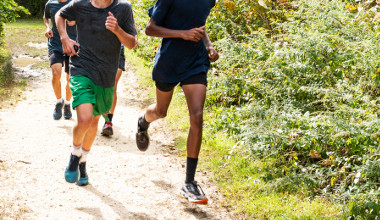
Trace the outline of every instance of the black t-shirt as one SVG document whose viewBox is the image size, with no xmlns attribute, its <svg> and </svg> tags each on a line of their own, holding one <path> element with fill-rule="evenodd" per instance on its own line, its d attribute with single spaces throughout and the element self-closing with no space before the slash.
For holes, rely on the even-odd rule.
<svg viewBox="0 0 380 220">
<path fill-rule="evenodd" d="M 152 73 L 153 80 L 161 82 L 172 83 L 179 82 L 199 73 L 207 73 L 210 66 L 208 55 L 203 39 L 198 42 L 187 41 L 180 38 L 163 38 L 162 43 L 155 57 L 155 61 Z M 187 30 L 198 27 L 204 26 L 211 9 L 215 6 L 215 0 L 157 0 L 155 4 L 148 12 L 150 17 L 160 26 L 175 30 Z"/>
<path fill-rule="evenodd" d="M 115 79 L 119 61 L 121 43 L 117 36 L 110 31 L 106 29 L 105 24 L 109 11 L 113 14 L 118 21 L 119 26 L 127 33 L 134 36 L 137 35 L 134 23 L 132 5 L 126 0 L 114 0 L 112 4 L 106 8 L 97 8 L 92 5 L 90 0 L 75 0 L 60 10 L 61 16 L 70 21 L 76 20 L 77 30 L 77 37 L 80 48 L 79 56 L 72 56 L 70 62 L 70 72 L 71 76 L 80 75 L 84 75 L 88 77 L 96 84 L 104 88 L 109 88 L 115 85 Z"/>
<path fill-rule="evenodd" d="M 44 16 L 47 19 L 51 19 L 52 26 L 51 28 L 53 33 L 53 37 L 47 39 L 48 45 L 49 54 L 53 51 L 57 51 L 63 53 L 62 46 L 59 33 L 56 26 L 55 20 L 55 16 L 56 12 L 69 3 L 70 3 L 71 0 L 67 0 L 66 2 L 61 2 L 58 0 L 50 0 L 46 3 L 45 7 Z M 70 39 L 76 40 L 76 26 L 72 26 L 66 25 L 66 29 Z"/>
</svg>

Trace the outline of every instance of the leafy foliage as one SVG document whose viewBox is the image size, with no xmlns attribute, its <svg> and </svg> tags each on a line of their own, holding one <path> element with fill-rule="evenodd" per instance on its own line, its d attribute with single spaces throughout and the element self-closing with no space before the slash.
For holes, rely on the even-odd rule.
<svg viewBox="0 0 380 220">
<path fill-rule="evenodd" d="M 30 13 L 28 15 L 41 18 L 44 12 L 44 8 L 47 1 L 48 0 L 14 0 L 18 5 L 22 6 L 27 9 Z"/>
<path fill-rule="evenodd" d="M 223 132 L 234 138 L 237 144 L 229 149 L 224 157 L 227 165 L 229 160 L 238 161 L 242 167 L 237 166 L 237 172 L 255 160 L 272 161 L 262 172 L 260 180 L 266 183 L 265 188 L 260 191 L 272 191 L 292 193 L 313 197 L 324 197 L 347 204 L 346 215 L 356 218 L 373 219 L 379 215 L 380 181 L 380 135 L 379 131 L 380 57 L 379 41 L 380 25 L 380 7 L 376 1 L 302 0 L 295 1 L 282 0 L 220 0 L 210 14 L 207 25 L 207 31 L 215 46 L 221 54 L 221 59 L 210 69 L 207 105 L 211 118 L 206 124 L 206 129 L 216 132 Z M 140 41 L 145 43 L 138 50 L 138 54 L 148 60 L 151 67 L 155 50 L 159 45 L 159 41 L 140 34 Z M 154 4 L 154 0 L 134 1 L 134 7 L 138 9 L 136 14 L 144 14 L 137 22 L 139 27 L 144 27 L 148 19 L 146 10 Z"/>
<path fill-rule="evenodd" d="M 4 25 L 13 21 L 18 17 L 20 13 L 29 13 L 22 7 L 17 5 L 14 1 L 15 0 L 2 0 L 0 3 L 0 86 L 3 87 L 9 84 L 9 82 L 13 80 L 13 75 L 11 65 L 11 58 L 10 54 L 4 47 Z"/>
<path fill-rule="evenodd" d="M 17 4 L 14 0 L 2 0 L 0 3 L 0 47 L 3 42 L 4 34 L 4 24 L 9 23 L 13 21 L 18 17 L 20 13 L 27 13 L 29 12 L 22 7 L 18 5 Z"/>
</svg>

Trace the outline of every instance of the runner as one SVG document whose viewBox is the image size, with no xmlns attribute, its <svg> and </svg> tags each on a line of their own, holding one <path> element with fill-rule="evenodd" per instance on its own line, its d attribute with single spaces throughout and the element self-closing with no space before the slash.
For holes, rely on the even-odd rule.
<svg viewBox="0 0 380 220">
<path fill-rule="evenodd" d="M 112 105 L 112 99 L 116 75 L 121 47 L 121 43 L 130 50 L 137 46 L 137 34 L 134 23 L 132 8 L 131 4 L 127 1 L 121 0 L 81 0 L 72 2 L 63 8 L 57 13 L 56 18 L 57 26 L 60 34 L 64 52 L 72 55 L 70 62 L 70 86 L 73 96 L 73 108 L 77 113 L 77 122 L 73 129 L 73 140 L 72 144 L 73 150 L 70 156 L 69 164 L 65 170 L 65 180 L 72 183 L 76 181 L 78 185 L 88 185 L 88 176 L 86 172 L 86 159 L 96 136 L 100 115 L 108 112 Z M 66 33 L 65 23 L 65 19 L 76 22 L 78 35 L 78 42 L 71 40 Z M 74 46 L 80 48 L 77 53 Z"/>
<path fill-rule="evenodd" d="M 119 65 L 116 75 L 116 81 L 115 83 L 113 97 L 112 106 L 108 114 L 107 113 L 109 121 L 105 121 L 104 125 L 103 126 L 101 134 L 105 136 L 109 136 L 113 135 L 113 125 L 112 121 L 116 106 L 117 102 L 117 86 L 123 70 L 124 72 L 125 70 L 125 60 L 124 49 L 124 45 L 121 45 L 121 50 L 120 54 Z"/>
<path fill-rule="evenodd" d="M 55 95 L 57 99 L 54 110 L 53 117 L 55 120 L 59 120 L 62 116 L 62 107 L 64 110 L 64 118 L 69 120 L 72 116 L 70 104 L 70 100 L 72 96 L 69 86 L 69 56 L 63 53 L 59 33 L 56 26 L 54 17 L 57 11 L 61 9 L 64 6 L 68 4 L 72 0 L 50 0 L 46 3 L 45 7 L 43 19 L 46 29 L 45 35 L 48 39 L 48 50 L 50 65 L 52 72 L 52 84 Z M 61 93 L 61 75 L 63 66 L 65 67 L 66 77 L 66 85 L 65 89 L 66 95 L 66 99 L 64 100 Z M 70 38 L 74 40 L 76 39 L 76 26 L 67 26 L 67 32 Z"/>
<path fill-rule="evenodd" d="M 209 38 L 205 30 L 205 24 L 210 11 L 215 4 L 215 0 L 202 1 L 182 0 L 157 0 L 154 6 L 149 9 L 150 20 L 147 25 L 146 30 L 146 34 L 150 36 L 163 38 L 161 46 L 156 55 L 152 74 L 156 87 L 156 103 L 148 107 L 144 115 L 140 116 L 138 120 L 138 130 L 136 134 L 136 144 L 141 151 L 146 151 L 149 145 L 149 137 L 147 131 L 150 123 L 160 118 L 165 118 L 173 93 L 174 87 L 179 83 L 183 90 L 185 95 L 190 116 L 190 128 L 187 143 L 187 156 L 186 179 L 184 184 L 180 190 L 180 194 L 191 202 L 201 204 L 207 204 L 208 200 L 205 196 L 202 190 L 194 179 L 201 144 L 203 121 L 203 109 L 206 95 L 207 77 L 207 73 L 210 66 L 210 61 L 214 62 L 220 57 L 213 47 Z"/>
</svg>

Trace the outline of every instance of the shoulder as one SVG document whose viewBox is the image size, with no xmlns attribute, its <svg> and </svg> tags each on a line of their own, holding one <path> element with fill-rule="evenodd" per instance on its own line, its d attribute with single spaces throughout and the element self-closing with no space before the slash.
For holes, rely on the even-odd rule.
<svg viewBox="0 0 380 220">
<path fill-rule="evenodd" d="M 51 6 L 53 4 L 55 4 L 53 3 L 57 0 L 48 0 L 45 5 L 46 6 Z"/>
<path fill-rule="evenodd" d="M 128 7 L 131 8 L 132 6 L 131 2 L 127 0 L 117 0 L 118 2 L 118 6 Z"/>
</svg>

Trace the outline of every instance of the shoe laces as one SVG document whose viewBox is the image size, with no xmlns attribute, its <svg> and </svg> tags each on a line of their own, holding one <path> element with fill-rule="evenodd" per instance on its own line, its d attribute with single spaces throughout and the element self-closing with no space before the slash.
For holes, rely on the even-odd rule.
<svg viewBox="0 0 380 220">
<path fill-rule="evenodd" d="M 192 185 L 196 193 L 201 195 L 204 196 L 205 196 L 205 194 L 203 190 L 199 184 L 198 185 L 197 181 L 193 180 L 195 181 L 193 181 L 188 184 Z"/>
</svg>

